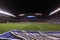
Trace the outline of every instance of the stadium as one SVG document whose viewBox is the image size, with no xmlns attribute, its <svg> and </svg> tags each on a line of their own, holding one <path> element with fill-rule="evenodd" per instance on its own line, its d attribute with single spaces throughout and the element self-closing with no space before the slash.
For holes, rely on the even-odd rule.
<svg viewBox="0 0 60 40">
<path fill-rule="evenodd" d="M 60 1 L 58 0 L 50 1 L 52 0 L 48 1 L 41 1 L 43 0 L 39 1 L 23 1 L 19 0 L 21 1 L 13 0 L 5 1 L 7 0 L 3 1 L 5 0 L 1 0 L 0 3 L 0 40 L 60 40 Z"/>
</svg>

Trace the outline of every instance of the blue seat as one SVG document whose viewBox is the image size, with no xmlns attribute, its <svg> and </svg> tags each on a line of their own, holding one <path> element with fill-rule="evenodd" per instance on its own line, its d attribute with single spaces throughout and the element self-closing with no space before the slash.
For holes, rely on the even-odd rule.
<svg viewBox="0 0 60 40">
<path fill-rule="evenodd" d="M 5 38 L 7 38 L 18 39 L 17 37 L 10 33 L 13 32 L 22 32 L 18 30 L 13 30 L 8 32 L 7 32 L 0 35 L 0 37 Z"/>
</svg>

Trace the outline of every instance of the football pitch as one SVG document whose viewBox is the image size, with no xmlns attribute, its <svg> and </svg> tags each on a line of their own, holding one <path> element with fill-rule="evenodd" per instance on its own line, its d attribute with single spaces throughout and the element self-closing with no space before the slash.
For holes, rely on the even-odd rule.
<svg viewBox="0 0 60 40">
<path fill-rule="evenodd" d="M 23 22 L 19 23 L 0 23 L 0 33 L 2 33 L 12 30 L 27 30 L 40 31 L 60 31 L 60 24 L 54 24 L 46 23 L 34 22 Z"/>
</svg>

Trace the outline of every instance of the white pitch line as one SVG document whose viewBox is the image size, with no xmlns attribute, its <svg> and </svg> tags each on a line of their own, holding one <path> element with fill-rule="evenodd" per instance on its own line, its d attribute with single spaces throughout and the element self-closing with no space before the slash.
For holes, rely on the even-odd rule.
<svg viewBox="0 0 60 40">
<path fill-rule="evenodd" d="M 39 25 L 38 26 L 41 31 L 43 31 L 42 27 Z"/>
</svg>

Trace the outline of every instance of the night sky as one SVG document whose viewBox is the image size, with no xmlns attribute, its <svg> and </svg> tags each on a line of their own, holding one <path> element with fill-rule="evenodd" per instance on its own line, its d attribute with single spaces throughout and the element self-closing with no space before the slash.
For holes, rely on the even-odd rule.
<svg viewBox="0 0 60 40">
<path fill-rule="evenodd" d="M 42 13 L 44 17 L 45 16 L 46 16 L 51 12 L 59 7 L 60 7 L 60 1 L 58 0 L 47 0 L 49 1 L 45 0 L 33 0 L 35 1 L 31 0 L 30 1 L 28 0 L 29 1 L 25 0 L 0 0 L 0 9 L 7 11 L 17 16 L 21 13 L 33 13 L 31 14 L 36 13 Z"/>
</svg>

